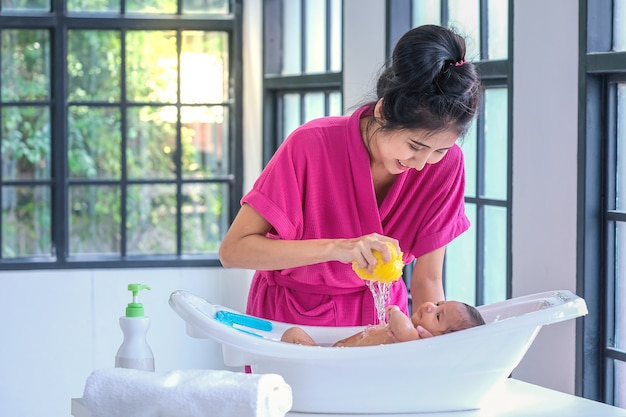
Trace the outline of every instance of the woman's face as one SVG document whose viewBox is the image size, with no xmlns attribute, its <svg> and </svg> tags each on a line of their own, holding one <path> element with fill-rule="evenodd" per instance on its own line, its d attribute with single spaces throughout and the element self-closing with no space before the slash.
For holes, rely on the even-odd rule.
<svg viewBox="0 0 626 417">
<path fill-rule="evenodd" d="M 434 164 L 440 161 L 451 147 L 456 143 L 459 134 L 455 131 L 444 131 L 433 133 L 417 130 L 397 130 L 393 131 L 381 130 L 376 130 L 373 136 L 372 147 L 372 156 L 375 164 L 381 164 L 391 174 L 400 174 L 410 169 L 422 170 L 428 164 Z M 380 100 L 375 109 L 375 113 L 380 108 Z M 377 113 L 376 118 L 382 117 Z"/>
</svg>

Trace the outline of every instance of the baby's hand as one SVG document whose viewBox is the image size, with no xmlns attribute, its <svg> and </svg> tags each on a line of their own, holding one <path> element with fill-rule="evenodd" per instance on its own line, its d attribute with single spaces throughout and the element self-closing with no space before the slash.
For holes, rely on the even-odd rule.
<svg viewBox="0 0 626 417">
<path fill-rule="evenodd" d="M 400 341 L 391 330 L 388 326 L 387 328 L 387 334 L 394 343 L 396 343 L 400 342 Z"/>
<path fill-rule="evenodd" d="M 433 337 L 432 333 L 427 330 L 420 325 L 419 324 L 416 328 L 420 339 L 424 339 L 428 338 Z"/>
<path fill-rule="evenodd" d="M 386 311 L 387 315 L 391 314 L 391 312 L 396 311 L 400 311 L 399 307 L 396 305 L 390 305 L 386 307 Z"/>
</svg>

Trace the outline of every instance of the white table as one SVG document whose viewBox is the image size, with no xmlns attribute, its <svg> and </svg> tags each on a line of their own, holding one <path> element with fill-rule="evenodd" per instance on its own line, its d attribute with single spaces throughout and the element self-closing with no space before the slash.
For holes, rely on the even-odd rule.
<svg viewBox="0 0 626 417">
<path fill-rule="evenodd" d="M 610 406 L 606 404 L 563 393 L 513 379 L 508 379 L 491 392 L 484 407 L 478 410 L 435 413 L 397 414 L 367 414 L 362 417 L 502 417 L 626 417 L 626 409 Z M 73 398 L 71 407 L 72 417 L 92 417 L 80 398 Z M 333 414 L 316 414 L 289 412 L 286 417 L 344 417 L 347 415 Z M 351 413 L 350 417 L 359 417 L 359 415 Z"/>
</svg>

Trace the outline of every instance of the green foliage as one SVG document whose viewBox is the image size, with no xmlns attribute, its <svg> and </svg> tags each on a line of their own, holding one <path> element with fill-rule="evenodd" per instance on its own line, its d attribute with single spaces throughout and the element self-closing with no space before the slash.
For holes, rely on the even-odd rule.
<svg viewBox="0 0 626 417">
<path fill-rule="evenodd" d="M 48 98 L 50 87 L 50 73 L 49 69 L 50 47 L 49 32 L 44 30 L 3 30 L 1 38 L 2 44 L 1 52 L 2 56 L 2 92 L 1 97 L 3 102 L 12 102 L 22 100 L 43 100 Z"/>
<path fill-rule="evenodd" d="M 121 117 L 119 109 L 106 107 L 82 106 L 71 106 L 68 111 L 69 119 L 68 164 L 70 176 L 76 178 L 120 179 L 121 175 Z"/>
<path fill-rule="evenodd" d="M 118 12 L 120 9 L 120 0 L 67 0 L 67 10 L 71 12 L 103 12 L 107 11 Z"/>
<path fill-rule="evenodd" d="M 69 203 L 70 207 L 69 220 L 69 227 L 70 251 L 71 255 L 82 254 L 120 254 L 120 228 L 121 220 L 120 216 L 121 198 L 120 187 L 116 186 L 88 185 L 90 186 L 71 186 L 69 190 Z"/>
<path fill-rule="evenodd" d="M 205 62 L 216 62 L 224 71 L 219 80 L 228 80 L 226 36 L 196 31 L 189 33 L 201 41 L 179 45 L 176 31 L 127 31 L 124 40 L 119 30 L 68 30 L 66 81 L 67 107 L 56 110 L 49 106 L 51 77 L 50 34 L 44 30 L 1 30 L 1 80 L 2 119 L 1 142 L 3 180 L 50 180 L 52 148 L 65 140 L 68 190 L 69 255 L 94 254 L 120 255 L 122 231 L 126 229 L 128 253 L 141 255 L 176 254 L 177 233 L 182 235 L 183 253 L 203 253 L 216 251 L 227 224 L 226 214 L 229 188 L 223 185 L 190 181 L 227 173 L 228 116 L 224 107 L 203 105 L 187 106 L 180 104 L 179 50 L 211 55 Z M 2 258 L 52 254 L 51 219 L 52 192 L 64 192 L 47 185 L 14 187 L 2 184 Z M 222 97 L 226 89 L 222 81 L 207 85 L 217 90 L 206 92 L 205 103 L 213 103 L 212 97 Z M 51 138 L 51 123 L 66 122 L 68 138 Z M 127 3 L 129 7 L 166 7 L 177 2 L 168 0 L 155 6 Z M 177 204 L 177 186 L 170 182 L 177 178 L 182 182 L 182 201 Z M 51 120 L 51 114 L 62 114 L 66 112 L 67 120 Z M 112 7 L 113 2 L 103 0 L 93 7 Z M 182 230 L 177 230 L 178 207 L 182 220 Z M 81 7 L 83 0 L 74 0 L 71 7 Z M 127 216 L 126 225 L 121 222 L 124 208 Z M 204 86 L 197 87 L 202 97 Z"/>
<path fill-rule="evenodd" d="M 9 106 L 2 109 L 2 144 L 1 148 L 3 164 L 3 179 L 32 179 L 36 180 L 50 178 L 50 121 L 48 108 L 44 106 L 28 106 L 21 107 Z"/>
<path fill-rule="evenodd" d="M 46 187 L 41 186 L 33 187 L 10 187 L 4 186 L 3 192 L 2 229 L 3 234 L 2 257 L 40 256 L 51 255 L 51 229 L 50 190 Z"/>
<path fill-rule="evenodd" d="M 69 89 L 68 100 L 77 102 L 86 101 L 98 101 L 112 103 L 120 101 L 121 93 L 121 46 L 120 33 L 116 31 L 72 30 L 68 34 L 67 70 Z"/>
</svg>

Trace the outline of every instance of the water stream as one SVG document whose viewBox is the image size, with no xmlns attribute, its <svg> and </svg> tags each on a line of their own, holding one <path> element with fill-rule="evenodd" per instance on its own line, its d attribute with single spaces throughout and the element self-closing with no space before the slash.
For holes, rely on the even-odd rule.
<svg viewBox="0 0 626 417">
<path fill-rule="evenodd" d="M 375 305 L 377 311 L 379 324 L 386 325 L 387 321 L 386 308 L 389 302 L 390 294 L 391 282 L 385 283 L 378 281 L 368 280 L 367 284 L 373 296 Z"/>
</svg>

